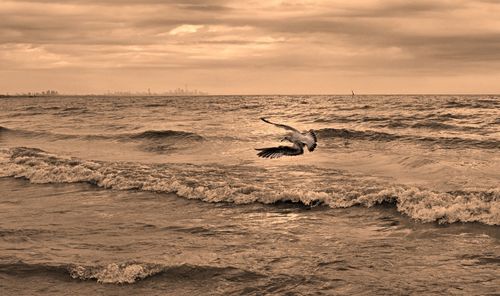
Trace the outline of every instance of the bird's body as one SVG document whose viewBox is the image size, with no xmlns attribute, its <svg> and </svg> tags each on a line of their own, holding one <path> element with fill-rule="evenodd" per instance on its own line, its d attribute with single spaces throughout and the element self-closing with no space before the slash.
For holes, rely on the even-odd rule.
<svg viewBox="0 0 500 296">
<path fill-rule="evenodd" d="M 281 140 L 284 141 L 288 141 L 292 143 L 292 146 L 283 146 L 255 149 L 260 151 L 257 155 L 264 158 L 278 158 L 282 156 L 291 156 L 300 155 L 304 153 L 304 146 L 306 146 L 309 152 L 313 152 L 317 145 L 317 138 L 313 130 L 310 130 L 305 132 L 301 132 L 294 128 L 290 126 L 271 122 L 264 118 L 260 119 L 265 122 L 290 131 L 290 133 Z"/>
</svg>

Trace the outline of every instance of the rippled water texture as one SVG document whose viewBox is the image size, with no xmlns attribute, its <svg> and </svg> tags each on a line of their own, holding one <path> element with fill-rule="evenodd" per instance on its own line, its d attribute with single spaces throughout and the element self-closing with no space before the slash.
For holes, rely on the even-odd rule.
<svg viewBox="0 0 500 296">
<path fill-rule="evenodd" d="M 481 295 L 498 293 L 500 252 L 500 98 L 495 96 L 215 96 L 211 97 L 85 97 L 11 98 L 0 100 L 0 288 L 11 294 L 49 293 L 63 295 L 68 293 L 86 295 L 100 293 L 257 295 L 294 293 L 307 294 L 438 294 Z M 314 129 L 318 137 L 318 148 L 301 156 L 270 160 L 257 158 L 255 148 L 277 146 L 285 131 L 260 121 L 262 116 L 304 130 Z"/>
</svg>

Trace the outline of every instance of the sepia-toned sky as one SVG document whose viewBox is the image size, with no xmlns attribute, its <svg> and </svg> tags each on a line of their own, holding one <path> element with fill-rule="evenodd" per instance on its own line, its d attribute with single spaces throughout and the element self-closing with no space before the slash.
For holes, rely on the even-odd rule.
<svg viewBox="0 0 500 296">
<path fill-rule="evenodd" d="M 214 94 L 239 94 L 350 93 L 352 88 L 359 93 L 500 93 L 500 0 L 376 0 L 286 1 L 264 0 L 235 1 L 227 0 L 202 1 L 146 0 L 0 0 L 0 93 L 52 89 L 67 93 L 90 93 L 122 90 L 159 92 L 187 85 Z"/>
</svg>

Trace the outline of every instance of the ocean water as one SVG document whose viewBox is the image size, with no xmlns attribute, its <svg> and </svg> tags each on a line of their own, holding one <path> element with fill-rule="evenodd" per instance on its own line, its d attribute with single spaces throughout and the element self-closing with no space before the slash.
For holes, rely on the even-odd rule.
<svg viewBox="0 0 500 296">
<path fill-rule="evenodd" d="M 416 95 L 410 96 L 252 96 L 166 97 L 77 97 L 7 98 L 0 100 L 0 290 L 17 295 L 50 294 L 57 295 L 128 294 L 151 295 L 296 295 L 368 295 L 411 294 L 498 295 L 500 288 L 500 96 L 444 96 Z M 260 121 L 260 116 L 304 130 L 315 129 L 319 141 L 315 152 L 272 160 L 257 158 L 255 148 L 278 146 L 285 131 Z"/>
</svg>

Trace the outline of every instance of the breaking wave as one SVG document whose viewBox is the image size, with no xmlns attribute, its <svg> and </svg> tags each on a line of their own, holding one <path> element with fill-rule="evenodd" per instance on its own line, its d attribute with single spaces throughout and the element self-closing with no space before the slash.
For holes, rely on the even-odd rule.
<svg viewBox="0 0 500 296">
<path fill-rule="evenodd" d="M 131 284 L 149 277 L 164 275 L 176 279 L 184 279 L 211 278 L 215 276 L 220 276 L 229 278 L 236 277 L 254 278 L 262 276 L 256 273 L 231 267 L 222 267 L 184 264 L 176 265 L 169 265 L 150 263 L 137 262 L 131 261 L 132 262 L 113 263 L 98 265 L 60 264 L 61 265 L 47 264 L 31 264 L 23 262 L 8 263 L 0 264 L 0 271 L 9 274 L 15 274 L 32 275 L 41 274 L 45 275 L 66 276 L 79 280 L 94 280 L 100 283 L 107 284 Z"/>
<path fill-rule="evenodd" d="M 389 203 L 394 204 L 398 211 L 420 221 L 427 222 L 437 221 L 441 223 L 466 222 L 479 222 L 491 225 L 500 225 L 500 191 L 497 187 L 486 190 L 473 188 L 450 192 L 441 192 L 403 185 L 382 183 L 362 176 L 350 175 L 343 171 L 329 170 L 308 166 L 294 166 L 284 173 L 281 169 L 264 168 L 246 165 L 231 166 L 215 165 L 171 164 L 145 164 L 125 162 L 86 161 L 74 158 L 66 158 L 50 154 L 39 149 L 18 147 L 0 150 L 0 177 L 10 177 L 25 178 L 34 183 L 60 183 L 87 182 L 103 188 L 122 190 L 139 190 L 170 193 L 174 193 L 181 197 L 209 202 L 229 202 L 239 204 L 258 202 L 268 204 L 285 201 L 300 203 L 310 206 L 322 204 L 334 208 L 361 206 L 371 207 L 378 204 Z M 307 172 L 308 178 L 293 172 Z"/>
</svg>

